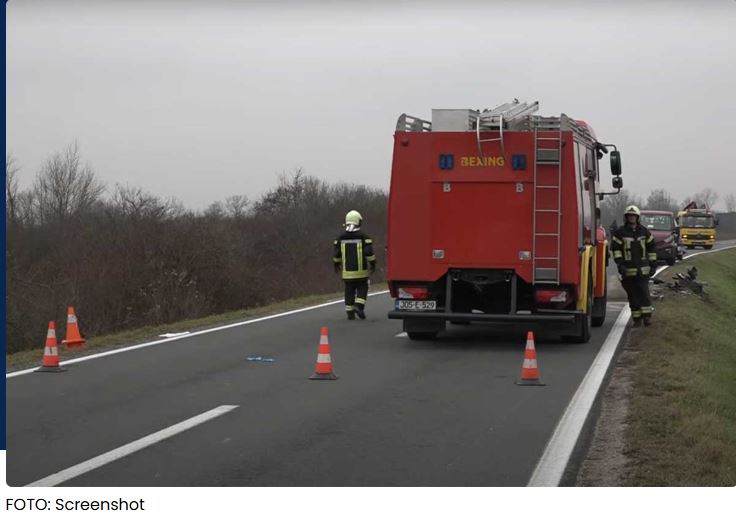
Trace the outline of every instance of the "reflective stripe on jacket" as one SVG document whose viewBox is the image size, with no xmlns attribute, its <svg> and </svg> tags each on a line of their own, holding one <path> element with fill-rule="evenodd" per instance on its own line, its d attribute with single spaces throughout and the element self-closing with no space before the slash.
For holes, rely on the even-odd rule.
<svg viewBox="0 0 736 513">
<path fill-rule="evenodd" d="M 343 280 L 364 279 L 368 278 L 370 274 L 369 265 L 372 270 L 375 266 L 376 258 L 373 252 L 372 241 L 370 237 L 366 234 L 358 232 L 343 232 L 334 242 L 333 262 L 342 266 L 342 276 Z"/>
<path fill-rule="evenodd" d="M 647 228 L 638 223 L 634 228 L 627 223 L 616 230 L 612 236 L 612 251 L 614 260 L 618 266 L 622 264 L 625 268 L 624 277 L 648 276 L 652 266 L 656 266 L 656 246 L 654 238 Z"/>
</svg>

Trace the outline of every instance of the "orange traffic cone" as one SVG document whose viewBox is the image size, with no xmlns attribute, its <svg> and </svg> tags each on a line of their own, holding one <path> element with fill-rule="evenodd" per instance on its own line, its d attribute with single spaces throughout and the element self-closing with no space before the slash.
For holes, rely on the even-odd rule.
<svg viewBox="0 0 736 513">
<path fill-rule="evenodd" d="M 67 330 L 66 328 L 67 338 L 62 341 L 62 344 L 65 344 L 68 349 L 73 350 L 78 350 L 84 348 L 85 343 L 85 339 L 81 336 L 75 311 L 73 307 L 68 307 L 67 322 Z"/>
<path fill-rule="evenodd" d="M 309 379 L 314 380 L 334 380 L 339 378 L 333 373 L 333 370 L 329 346 L 327 327 L 322 327 L 317 361 L 314 373 Z"/>
<path fill-rule="evenodd" d="M 544 386 L 545 384 L 541 382 L 539 370 L 537 366 L 536 352 L 533 332 L 529 331 L 527 335 L 527 341 L 521 375 L 520 379 L 515 383 L 518 385 L 531 385 Z"/>
<path fill-rule="evenodd" d="M 46 343 L 42 362 L 42 366 L 35 370 L 38 372 L 59 372 L 67 370 L 60 367 L 59 362 L 58 348 L 55 331 L 55 322 L 50 320 L 48 328 Z"/>
</svg>

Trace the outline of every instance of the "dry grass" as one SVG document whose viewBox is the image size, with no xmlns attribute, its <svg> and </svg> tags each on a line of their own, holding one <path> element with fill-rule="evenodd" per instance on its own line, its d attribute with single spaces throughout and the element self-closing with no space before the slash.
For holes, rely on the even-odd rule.
<svg viewBox="0 0 736 513">
<path fill-rule="evenodd" d="M 634 384 L 625 437 L 626 455 L 630 458 L 624 484 L 650 486 L 736 486 L 736 251 L 731 250 L 703 256 L 682 263 L 668 273 L 677 272 L 695 264 L 699 271 L 699 280 L 707 282 L 707 298 L 669 294 L 656 304 L 655 327 L 636 330 L 632 335 L 632 342 L 640 352 L 634 370 Z"/>
</svg>

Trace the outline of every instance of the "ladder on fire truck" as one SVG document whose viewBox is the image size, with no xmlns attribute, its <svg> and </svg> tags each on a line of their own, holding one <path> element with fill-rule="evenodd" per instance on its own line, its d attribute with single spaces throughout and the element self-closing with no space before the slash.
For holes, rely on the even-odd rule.
<svg viewBox="0 0 736 513">
<path fill-rule="evenodd" d="M 516 98 L 514 101 L 502 104 L 492 109 L 477 113 L 477 117 L 471 120 L 471 125 L 475 126 L 478 151 L 480 158 L 484 157 L 482 149 L 483 143 L 498 142 L 501 148 L 501 154 L 505 156 L 504 137 L 504 129 L 509 130 L 518 129 L 518 122 L 527 122 L 533 113 L 537 111 L 539 107 L 539 102 L 537 101 L 530 103 L 520 102 Z M 481 130 L 498 130 L 498 137 L 481 139 Z"/>
<path fill-rule="evenodd" d="M 549 117 L 535 116 L 532 121 L 534 136 L 533 216 L 532 269 L 533 284 L 541 283 L 560 285 L 561 218 L 562 212 L 561 198 L 562 184 L 562 138 L 563 125 L 570 126 L 567 116 L 562 113 L 560 117 Z"/>
<path fill-rule="evenodd" d="M 560 284 L 561 225 L 562 157 L 562 132 L 571 130 L 582 134 L 582 129 L 572 120 L 565 115 L 549 117 L 534 115 L 538 108 L 538 102 L 527 103 L 514 100 L 478 114 L 475 125 L 479 156 L 483 157 L 482 143 L 499 142 L 503 156 L 505 155 L 504 130 L 534 131 L 534 151 L 532 253 L 533 283 Z M 481 139 L 481 130 L 498 130 L 498 137 Z"/>
</svg>

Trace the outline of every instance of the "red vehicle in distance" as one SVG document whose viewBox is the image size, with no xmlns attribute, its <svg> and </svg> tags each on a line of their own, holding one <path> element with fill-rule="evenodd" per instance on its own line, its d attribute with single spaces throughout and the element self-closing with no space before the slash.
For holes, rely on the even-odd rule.
<svg viewBox="0 0 736 513">
<path fill-rule="evenodd" d="M 669 265 L 674 265 L 678 258 L 678 249 L 677 230 L 674 213 L 669 211 L 647 210 L 641 210 L 640 223 L 644 226 L 648 228 L 655 240 L 656 246 L 657 259 L 665 262 Z"/>
</svg>

